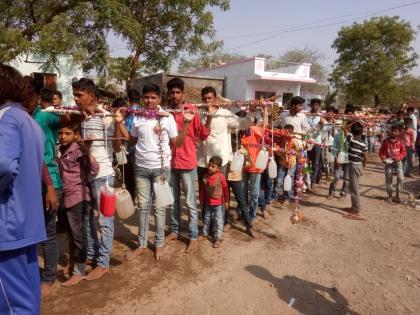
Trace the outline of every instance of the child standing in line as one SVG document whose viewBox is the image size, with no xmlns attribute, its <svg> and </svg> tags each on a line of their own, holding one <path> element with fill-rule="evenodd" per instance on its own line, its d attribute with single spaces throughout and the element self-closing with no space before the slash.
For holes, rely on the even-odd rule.
<svg viewBox="0 0 420 315">
<path fill-rule="evenodd" d="M 363 166 L 366 160 L 365 155 L 367 148 L 366 143 L 362 140 L 363 128 L 362 124 L 360 122 L 356 122 L 351 125 L 350 133 L 347 135 L 348 145 L 349 169 L 349 189 L 351 197 L 351 208 L 344 209 L 347 213 L 344 217 L 348 219 L 357 220 L 366 220 L 360 215 L 361 210 L 361 206 L 359 188 L 359 179 L 363 172 Z"/>
<path fill-rule="evenodd" d="M 401 134 L 401 138 L 402 142 L 405 147 L 406 154 L 403 163 L 404 177 L 412 178 L 411 172 L 414 167 L 414 159 L 416 131 L 412 127 L 412 118 L 409 117 L 404 119 L 404 130 Z"/>
<path fill-rule="evenodd" d="M 302 148 L 301 142 L 298 139 L 292 138 L 291 142 L 280 143 L 280 149 L 277 153 L 278 165 L 279 166 L 278 173 L 276 181 L 276 188 L 278 195 L 280 201 L 288 202 L 294 198 L 294 185 L 298 151 L 299 153 Z M 284 191 L 284 180 L 288 173 L 292 180 L 292 185 L 290 191 Z M 283 128 L 291 134 L 293 133 L 294 129 L 293 125 L 288 124 Z"/>
<path fill-rule="evenodd" d="M 389 137 L 384 140 L 381 146 L 379 153 L 380 157 L 382 161 L 385 165 L 385 177 L 386 189 L 388 196 L 386 200 L 388 202 L 392 202 L 392 188 L 393 174 L 395 169 L 397 177 L 396 194 L 396 198 L 394 202 L 401 203 L 400 197 L 400 193 L 404 180 L 403 165 L 402 161 L 406 155 L 406 149 L 403 143 L 400 138 L 400 128 L 397 124 L 391 127 L 391 132 Z"/>
<path fill-rule="evenodd" d="M 229 202 L 229 189 L 224 175 L 220 171 L 223 161 L 219 156 L 214 156 L 210 158 L 208 165 L 208 172 L 203 179 L 203 185 L 201 186 L 200 199 L 201 205 L 205 205 L 205 212 L 203 232 L 203 237 L 207 238 L 209 233 L 209 229 L 212 217 L 214 215 L 216 222 L 216 229 L 213 246 L 215 248 L 221 247 L 222 236 L 223 232 L 223 206 L 228 210 Z"/>
<path fill-rule="evenodd" d="M 69 124 L 59 130 L 59 137 L 61 156 L 59 162 L 59 171 L 62 179 L 63 187 L 62 195 L 63 199 L 63 204 L 67 227 L 69 240 L 74 243 L 75 247 L 74 260 L 75 264 L 71 278 L 62 285 L 65 286 L 72 286 L 77 284 L 85 278 L 85 267 L 87 256 L 87 249 L 84 235 L 85 226 L 89 221 L 89 216 L 92 215 L 90 203 L 91 197 L 91 192 L 88 183 L 88 175 L 96 176 L 99 171 L 99 164 L 93 157 L 90 151 L 90 146 L 80 144 L 76 141 L 80 138 L 79 124 Z"/>
</svg>

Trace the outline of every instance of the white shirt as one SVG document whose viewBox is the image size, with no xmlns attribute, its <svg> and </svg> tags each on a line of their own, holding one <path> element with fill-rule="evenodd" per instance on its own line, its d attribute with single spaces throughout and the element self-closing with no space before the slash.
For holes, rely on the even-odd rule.
<svg viewBox="0 0 420 315">
<path fill-rule="evenodd" d="M 93 141 L 91 149 L 92 155 L 99 164 L 99 171 L 96 177 L 90 177 L 89 180 L 93 180 L 99 178 L 107 176 L 114 176 L 114 171 L 112 166 L 113 156 L 113 150 L 112 141 Z M 114 123 L 113 119 L 108 117 L 104 119 L 96 116 L 88 118 L 82 123 L 82 134 L 84 139 L 102 139 L 113 137 L 114 137 L 115 131 Z M 107 114 L 110 112 L 103 112 Z"/>
<path fill-rule="evenodd" d="M 166 168 L 170 166 L 171 158 L 170 140 L 178 136 L 178 131 L 176 123 L 172 115 L 160 118 L 161 127 L 162 131 L 160 136 L 155 133 L 154 129 L 158 124 L 158 119 L 148 119 L 144 117 L 135 117 L 133 121 L 132 128 L 130 132 L 131 136 L 138 138 L 135 150 L 136 165 L 143 168 L 152 169 L 161 169 L 161 160 L 163 157 L 163 166 Z M 159 138 L 161 138 L 162 146 L 162 154 L 161 156 L 159 145 Z"/>
<path fill-rule="evenodd" d="M 296 115 L 292 116 L 291 116 L 289 112 L 285 112 L 280 115 L 280 123 L 282 128 L 283 128 L 287 125 L 292 125 L 294 128 L 294 132 L 299 133 L 306 133 L 310 128 L 305 114 L 301 113 L 297 113 Z"/>
<path fill-rule="evenodd" d="M 214 156 L 218 156 L 222 158 L 223 161 L 222 166 L 226 165 L 232 158 L 231 132 L 236 129 L 244 130 L 250 126 L 252 122 L 250 116 L 243 118 L 241 118 L 235 115 L 230 111 L 224 108 L 219 108 L 215 114 L 216 115 L 222 115 L 227 117 L 213 117 L 210 127 L 211 131 L 209 137 L 204 141 L 200 141 L 198 145 L 198 166 L 207 168 L 209 159 Z"/>
</svg>

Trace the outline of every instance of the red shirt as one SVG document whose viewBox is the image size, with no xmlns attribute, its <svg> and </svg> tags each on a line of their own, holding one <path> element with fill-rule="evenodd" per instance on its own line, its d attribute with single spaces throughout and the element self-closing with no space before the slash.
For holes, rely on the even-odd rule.
<svg viewBox="0 0 420 315">
<path fill-rule="evenodd" d="M 200 201 L 201 205 L 209 205 L 214 206 L 221 205 L 225 202 L 228 202 L 229 198 L 229 189 L 224 175 L 220 172 L 211 175 L 207 173 L 203 179 L 203 184 L 200 188 Z"/>
<path fill-rule="evenodd" d="M 201 123 L 200 115 L 195 115 L 189 126 L 184 144 L 180 147 L 177 147 L 171 143 L 172 155 L 172 163 L 171 161 L 172 168 L 177 169 L 189 170 L 193 169 L 197 167 L 197 154 L 196 152 L 197 140 L 203 141 L 206 140 L 210 133 L 210 129 Z M 177 125 L 178 131 L 182 130 L 184 124 L 184 120 L 183 113 L 172 113 Z"/>
<path fill-rule="evenodd" d="M 389 138 L 388 138 L 383 141 L 379 153 L 381 159 L 384 160 L 389 158 L 395 160 L 395 161 L 399 161 L 403 160 L 406 154 L 405 146 L 399 138 L 394 141 Z"/>
</svg>

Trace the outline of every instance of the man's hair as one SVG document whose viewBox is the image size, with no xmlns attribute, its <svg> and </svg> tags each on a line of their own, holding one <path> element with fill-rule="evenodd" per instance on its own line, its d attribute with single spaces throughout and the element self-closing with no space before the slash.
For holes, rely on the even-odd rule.
<svg viewBox="0 0 420 315">
<path fill-rule="evenodd" d="M 414 107 L 407 107 L 407 110 L 405 111 L 410 112 L 414 112 Z"/>
<path fill-rule="evenodd" d="M 351 133 L 355 136 L 357 136 L 362 135 L 363 131 L 363 127 L 361 123 L 360 122 L 356 122 L 352 124 L 351 129 Z"/>
<path fill-rule="evenodd" d="M 62 93 L 60 91 L 56 90 L 51 94 L 54 96 L 58 96 L 61 100 L 63 98 L 62 95 Z"/>
<path fill-rule="evenodd" d="M 288 124 L 284 126 L 284 129 L 289 130 L 292 132 L 294 131 L 294 126 L 290 124 Z"/>
<path fill-rule="evenodd" d="M 397 124 L 393 124 L 392 126 L 391 124 L 391 131 L 394 130 L 396 130 L 400 131 L 401 127 L 401 126 Z"/>
<path fill-rule="evenodd" d="M 318 98 L 314 98 L 312 99 L 311 99 L 310 104 L 311 108 L 315 103 L 319 103 L 317 104 L 321 105 L 321 100 Z"/>
<path fill-rule="evenodd" d="M 126 106 L 126 102 L 125 102 L 124 98 L 120 98 L 122 97 L 118 98 L 117 98 L 113 101 L 112 106 L 114 108 L 121 108 Z"/>
<path fill-rule="evenodd" d="M 354 113 L 354 105 L 350 103 L 347 103 L 345 106 L 344 114 Z"/>
<path fill-rule="evenodd" d="M 213 87 L 207 86 L 205 87 L 201 90 L 201 96 L 203 96 L 207 94 L 212 93 L 215 97 L 217 96 L 217 92 L 216 91 Z"/>
<path fill-rule="evenodd" d="M 143 95 L 147 93 L 152 92 L 159 96 L 161 95 L 161 93 L 160 89 L 158 85 L 151 83 L 147 83 L 142 89 L 142 93 Z"/>
<path fill-rule="evenodd" d="M 51 103 L 53 99 L 53 94 L 51 90 L 49 88 L 43 87 L 40 91 L 40 95 L 41 101 L 42 101 L 46 102 Z"/>
<path fill-rule="evenodd" d="M 4 64 L 0 62 L 0 105 L 6 103 L 7 101 L 16 102 L 22 102 L 22 97 L 21 93 L 22 91 L 22 76 L 19 71 L 12 67 Z"/>
<path fill-rule="evenodd" d="M 405 117 L 404 120 L 405 124 L 412 124 L 413 120 L 411 117 Z"/>
<path fill-rule="evenodd" d="M 82 133 L 81 130 L 81 124 L 77 121 L 72 119 L 70 120 L 63 120 L 61 123 L 60 129 L 66 128 L 71 130 L 76 133 L 76 132 L 80 134 Z"/>
<path fill-rule="evenodd" d="M 72 88 L 75 90 L 83 91 L 94 94 L 94 95 L 98 97 L 98 92 L 97 88 L 95 84 L 92 80 L 86 78 L 82 78 L 77 81 L 72 82 Z"/>
<path fill-rule="evenodd" d="M 292 96 L 291 103 L 291 107 L 295 106 L 296 105 L 300 105 L 305 103 L 305 99 L 299 96 L 294 96 L 293 98 Z"/>
<path fill-rule="evenodd" d="M 217 165 L 220 168 L 222 165 L 223 161 L 221 157 L 217 156 L 214 156 L 209 159 L 209 163 Z"/>
<path fill-rule="evenodd" d="M 30 76 L 25 76 L 22 78 L 21 89 L 21 96 L 23 105 L 26 107 L 32 102 L 35 97 L 37 98 L 40 94 L 40 92 L 42 88 L 41 84 L 32 77 Z"/>
<path fill-rule="evenodd" d="M 138 90 L 132 88 L 127 91 L 127 93 L 128 99 L 130 103 L 139 103 L 141 98 L 141 96 Z"/>
<path fill-rule="evenodd" d="M 173 88 L 177 88 L 181 90 L 183 93 L 185 85 L 185 84 L 183 80 L 180 78 L 176 77 L 174 78 L 173 78 L 167 82 L 167 88 L 168 92 Z"/>
</svg>

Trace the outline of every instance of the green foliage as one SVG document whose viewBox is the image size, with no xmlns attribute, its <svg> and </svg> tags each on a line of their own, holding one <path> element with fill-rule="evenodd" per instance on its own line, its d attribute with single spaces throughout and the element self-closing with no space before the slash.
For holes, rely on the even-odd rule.
<svg viewBox="0 0 420 315">
<path fill-rule="evenodd" d="M 324 100 L 324 104 L 326 108 L 329 107 L 335 103 L 337 98 L 338 91 L 336 90 L 332 92 L 328 91 L 327 95 L 326 95 Z"/>
<path fill-rule="evenodd" d="M 386 100 L 398 92 L 397 78 L 405 74 L 416 65 L 417 56 L 410 44 L 416 35 L 409 22 L 402 21 L 397 17 L 378 17 L 343 28 L 339 31 L 337 38 L 331 46 L 336 49 L 339 56 L 335 63 L 330 79 L 335 88 L 345 93 L 347 99 L 355 103 L 371 105 L 372 104 L 379 105 L 381 100 Z"/>
</svg>

